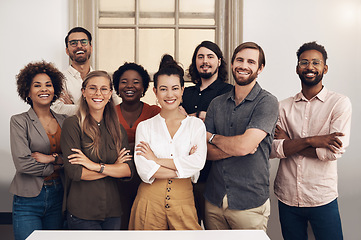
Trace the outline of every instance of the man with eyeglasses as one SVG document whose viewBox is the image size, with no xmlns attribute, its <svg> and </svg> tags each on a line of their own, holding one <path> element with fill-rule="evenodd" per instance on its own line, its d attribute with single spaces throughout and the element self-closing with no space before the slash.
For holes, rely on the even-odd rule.
<svg viewBox="0 0 361 240">
<path fill-rule="evenodd" d="M 280 102 L 279 107 L 279 118 L 272 147 L 271 157 L 281 158 L 274 184 L 274 190 L 279 202 L 279 216 L 284 239 L 288 240 L 307 239 L 307 226 L 309 221 L 316 239 L 343 239 L 342 229 L 337 200 L 338 195 L 337 188 L 337 160 L 341 157 L 349 143 L 351 119 L 351 103 L 348 97 L 328 90 L 323 85 L 323 76 L 328 72 L 328 66 L 326 65 L 327 53 L 324 47 L 313 41 L 302 45 L 297 52 L 298 62 L 296 71 L 301 81 L 302 91 L 297 94 Z"/>
<path fill-rule="evenodd" d="M 78 102 L 81 96 L 81 89 L 83 80 L 85 77 L 92 69 L 90 65 L 90 59 L 92 51 L 92 47 L 91 43 L 92 39 L 91 33 L 85 29 L 81 27 L 75 27 L 70 30 L 65 38 L 66 53 L 69 57 L 71 61 L 71 65 L 68 68 L 63 74 L 65 75 L 65 79 L 64 90 L 61 97 L 52 105 L 52 108 L 55 112 L 70 115 L 74 115 L 78 108 Z"/>
</svg>

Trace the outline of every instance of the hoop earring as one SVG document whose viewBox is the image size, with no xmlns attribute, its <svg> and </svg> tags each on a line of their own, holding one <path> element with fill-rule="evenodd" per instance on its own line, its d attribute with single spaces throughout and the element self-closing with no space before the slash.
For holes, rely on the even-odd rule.
<svg viewBox="0 0 361 240">
<path fill-rule="evenodd" d="M 31 101 L 32 101 L 30 97 L 26 97 L 26 101 L 27 103 L 31 103 Z"/>
</svg>

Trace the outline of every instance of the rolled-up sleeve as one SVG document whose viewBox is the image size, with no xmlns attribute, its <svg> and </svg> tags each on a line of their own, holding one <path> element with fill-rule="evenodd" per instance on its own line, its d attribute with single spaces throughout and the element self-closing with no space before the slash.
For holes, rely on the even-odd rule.
<svg viewBox="0 0 361 240">
<path fill-rule="evenodd" d="M 10 138 L 11 150 L 12 156 L 16 170 L 20 173 L 27 174 L 39 177 L 50 176 L 54 171 L 53 164 L 46 164 L 37 162 L 33 157 L 31 157 L 32 152 L 36 152 L 36 150 L 33 151 L 30 147 L 30 143 L 31 139 L 29 139 L 29 128 L 28 123 L 22 115 L 18 115 L 16 116 L 12 116 L 10 122 Z M 40 134 L 38 138 L 41 138 Z"/>
<path fill-rule="evenodd" d="M 337 103 L 334 107 L 334 111 L 332 111 L 331 123 L 329 128 L 330 130 L 330 134 L 337 132 L 341 132 L 345 135 L 338 138 L 342 141 L 342 146 L 335 154 L 330 150 L 326 148 L 316 148 L 316 153 L 318 157 L 321 161 L 331 161 L 336 160 L 342 156 L 345 151 L 346 147 L 348 147 L 350 138 L 351 123 L 352 109 L 352 105 L 348 97 L 342 97 Z"/>
<path fill-rule="evenodd" d="M 178 172 L 178 177 L 185 178 L 192 177 L 192 182 L 196 182 L 199 176 L 199 172 L 204 166 L 206 159 L 207 152 L 206 133 L 205 125 L 198 117 L 190 130 L 192 134 L 190 147 L 197 146 L 196 151 L 192 154 L 187 156 L 175 157 L 174 162 Z"/>
<path fill-rule="evenodd" d="M 60 142 L 63 155 L 64 167 L 66 175 L 73 181 L 80 181 L 82 173 L 82 166 L 77 164 L 70 164 L 68 156 L 74 153 L 71 149 L 75 148 L 78 149 L 82 149 L 81 144 L 81 130 L 76 117 L 72 116 L 64 120 L 61 136 L 61 140 Z"/>
<path fill-rule="evenodd" d="M 136 168 L 139 175 L 143 182 L 151 184 L 154 180 L 153 175 L 157 172 L 160 167 L 160 165 L 156 163 L 152 160 L 148 160 L 144 157 L 139 155 L 137 155 L 137 151 L 135 151 L 134 158 Z M 150 134 L 149 129 L 147 129 L 145 125 L 141 122 L 137 127 L 136 131 L 135 142 L 135 146 L 137 146 L 141 141 L 149 143 L 150 139 Z"/>
</svg>

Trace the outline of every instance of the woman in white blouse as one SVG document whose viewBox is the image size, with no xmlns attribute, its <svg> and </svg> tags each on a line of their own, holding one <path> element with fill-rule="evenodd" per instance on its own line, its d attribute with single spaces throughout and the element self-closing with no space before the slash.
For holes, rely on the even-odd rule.
<svg viewBox="0 0 361 240">
<path fill-rule="evenodd" d="M 136 230 L 200 230 L 194 203 L 192 182 L 196 182 L 199 176 L 199 171 L 203 168 L 206 158 L 206 131 L 202 120 L 197 118 L 183 115 L 179 110 L 184 88 L 184 71 L 174 60 L 170 55 L 164 55 L 158 71 L 154 76 L 154 91 L 161 108 L 161 113 L 152 118 L 139 123 L 136 133 L 135 146 L 135 162 L 139 175 L 143 181 L 140 186 L 131 211 L 129 229 Z"/>
</svg>

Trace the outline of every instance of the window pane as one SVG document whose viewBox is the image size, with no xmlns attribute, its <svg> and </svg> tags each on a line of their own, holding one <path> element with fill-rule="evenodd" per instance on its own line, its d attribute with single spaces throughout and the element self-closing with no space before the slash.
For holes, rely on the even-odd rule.
<svg viewBox="0 0 361 240">
<path fill-rule="evenodd" d="M 215 42 L 215 30 L 208 30 L 188 29 L 180 29 L 179 33 L 179 60 L 183 65 L 185 70 L 189 69 L 188 68 L 191 63 L 191 59 L 193 55 L 193 53 L 197 45 L 201 43 L 202 41 L 207 40 L 214 42 Z M 191 36 L 193 37 L 188 37 Z"/>
<path fill-rule="evenodd" d="M 135 13 L 134 15 L 135 7 L 135 0 L 120 1 L 108 0 L 100 0 L 99 3 L 99 24 L 134 24 L 135 22 Z"/>
<path fill-rule="evenodd" d="M 98 39 L 98 63 L 97 65 L 99 70 L 105 70 L 112 73 L 121 65 L 126 61 L 134 62 L 135 60 L 134 51 L 135 53 L 135 44 L 134 29 L 100 29 Z"/>
<path fill-rule="evenodd" d="M 179 18 L 180 16 L 179 23 L 180 24 L 203 25 L 215 25 L 215 0 L 179 0 L 179 7 L 180 11 Z"/>
<path fill-rule="evenodd" d="M 147 69 L 150 74 L 154 74 L 158 69 L 162 54 L 168 53 L 174 57 L 174 29 L 140 29 L 139 34 L 139 63 Z"/>
<path fill-rule="evenodd" d="M 140 16 L 139 23 L 142 24 L 174 24 L 175 22 L 175 14 L 174 16 L 175 8 L 175 0 L 140 0 Z"/>
</svg>

